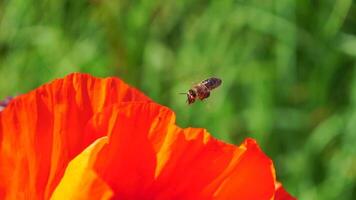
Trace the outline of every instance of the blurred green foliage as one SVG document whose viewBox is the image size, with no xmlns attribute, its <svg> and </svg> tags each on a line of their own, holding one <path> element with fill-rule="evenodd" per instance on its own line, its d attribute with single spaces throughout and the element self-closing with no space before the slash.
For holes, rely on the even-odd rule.
<svg viewBox="0 0 356 200">
<path fill-rule="evenodd" d="M 154 100 L 173 109 L 177 116 L 177 123 L 181 126 L 205 127 L 218 138 L 238 144 L 246 137 L 256 138 L 264 151 L 274 160 L 278 177 L 289 191 L 300 199 L 356 199 L 356 35 L 356 4 L 350 0 L 245 0 L 231 0 L 209 1 L 200 0 L 160 1 L 74 0 L 0 0 L 0 97 L 24 93 L 46 82 L 75 71 L 87 72 L 97 76 L 118 76 L 143 91 Z M 187 91 L 192 85 L 210 76 L 222 77 L 223 85 L 214 91 L 208 100 L 187 106 L 185 102 L 186 97 L 177 93 Z"/>
</svg>

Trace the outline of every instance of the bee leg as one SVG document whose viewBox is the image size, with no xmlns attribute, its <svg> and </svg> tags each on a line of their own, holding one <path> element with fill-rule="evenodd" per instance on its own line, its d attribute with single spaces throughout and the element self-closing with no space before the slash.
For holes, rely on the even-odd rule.
<svg viewBox="0 0 356 200">
<path fill-rule="evenodd" d="M 207 98 L 210 97 L 210 92 L 206 92 L 203 99 L 202 100 Z"/>
<path fill-rule="evenodd" d="M 208 98 L 210 96 L 210 92 L 211 91 L 207 92 L 205 98 Z"/>
<path fill-rule="evenodd" d="M 209 91 L 205 93 L 204 96 L 203 96 L 199 99 L 202 101 L 210 96 L 210 91 Z"/>
</svg>

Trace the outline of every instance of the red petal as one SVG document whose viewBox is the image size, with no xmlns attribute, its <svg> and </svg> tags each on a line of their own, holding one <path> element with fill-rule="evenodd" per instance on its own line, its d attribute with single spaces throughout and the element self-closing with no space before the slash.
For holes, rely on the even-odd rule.
<svg viewBox="0 0 356 200">
<path fill-rule="evenodd" d="M 104 133 L 98 134 L 84 131 L 88 121 L 96 113 L 105 107 L 114 103 L 137 101 L 151 101 L 136 89 L 131 88 L 120 80 L 115 78 L 99 79 L 83 74 L 73 74 L 62 79 L 58 79 L 27 94 L 15 98 L 0 114 L 0 199 L 4 199 L 5 195 L 8 199 L 48 199 L 54 188 L 58 183 L 63 174 L 68 162 L 72 159 L 97 138 L 106 134 Z"/>
<path fill-rule="evenodd" d="M 250 139 L 246 140 L 244 144 L 238 147 L 223 143 L 213 138 L 203 129 L 180 129 L 174 125 L 174 115 L 170 110 L 155 104 L 139 103 L 126 105 L 116 106 L 104 114 L 115 115 L 111 119 L 115 118 L 108 126 L 112 127 L 110 132 L 111 136 L 108 145 L 104 147 L 98 155 L 95 169 L 102 178 L 112 187 L 116 198 L 121 199 L 217 199 L 273 199 L 275 179 L 272 162 L 258 147 L 254 140 Z M 104 131 L 109 129 L 101 127 Z"/>
<path fill-rule="evenodd" d="M 292 196 L 283 188 L 282 184 L 278 183 L 277 182 L 276 187 L 277 185 L 275 195 L 275 200 L 297 200 L 296 198 Z"/>
</svg>

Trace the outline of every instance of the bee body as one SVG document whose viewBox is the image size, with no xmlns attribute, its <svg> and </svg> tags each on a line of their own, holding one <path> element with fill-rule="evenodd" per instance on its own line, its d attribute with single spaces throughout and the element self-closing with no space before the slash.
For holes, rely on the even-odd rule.
<svg viewBox="0 0 356 200">
<path fill-rule="evenodd" d="M 221 85 L 222 81 L 218 78 L 213 77 L 208 79 L 207 79 L 193 86 L 187 93 L 187 100 L 188 104 L 190 104 L 194 103 L 197 98 L 200 100 L 202 100 L 209 97 L 210 95 L 210 91 L 216 88 Z"/>
<path fill-rule="evenodd" d="M 213 77 L 208 79 L 207 79 L 201 82 L 200 84 L 204 85 L 206 87 L 210 90 L 212 90 L 216 88 L 221 85 L 222 82 L 221 79 Z"/>
</svg>

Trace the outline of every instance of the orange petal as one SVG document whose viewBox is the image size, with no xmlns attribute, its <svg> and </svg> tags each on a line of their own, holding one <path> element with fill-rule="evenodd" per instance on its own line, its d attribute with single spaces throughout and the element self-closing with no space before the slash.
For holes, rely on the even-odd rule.
<svg viewBox="0 0 356 200">
<path fill-rule="evenodd" d="M 104 115 L 115 115 L 107 126 L 111 126 L 109 143 L 100 151 L 94 166 L 97 173 L 114 190 L 115 198 L 122 199 L 218 199 L 273 199 L 275 180 L 274 169 L 271 161 L 259 148 L 254 140 L 248 139 L 239 147 L 223 143 L 213 138 L 203 129 L 181 129 L 174 125 L 175 114 L 166 108 L 153 103 L 132 103 L 112 107 L 110 111 L 106 111 Z M 109 129 L 101 127 L 102 131 Z M 97 133 L 101 130 L 92 130 Z"/>
<path fill-rule="evenodd" d="M 275 200 L 296 200 L 296 198 L 292 196 L 283 188 L 282 184 L 278 183 L 276 185 Z"/>
<path fill-rule="evenodd" d="M 251 139 L 246 139 L 243 145 L 246 150 L 244 154 L 240 156 L 239 160 L 235 167 L 229 176 L 222 184 L 219 189 L 216 196 L 220 199 L 249 199 L 253 200 L 266 199 L 270 199 L 274 194 L 274 189 L 275 179 L 274 168 L 271 160 L 260 150 L 255 141 Z"/>
<path fill-rule="evenodd" d="M 115 78 L 98 79 L 84 74 L 73 74 L 62 79 L 58 79 L 27 94 L 15 98 L 0 114 L 0 199 L 48 199 L 61 178 L 68 163 L 72 159 L 96 139 L 107 134 L 104 133 L 95 133 L 85 131 L 88 122 L 96 112 L 100 111 L 105 107 L 115 103 L 137 101 L 149 102 L 151 100 L 135 89 L 131 88 L 120 80 Z M 100 122 L 90 121 L 95 124 Z"/>
</svg>

